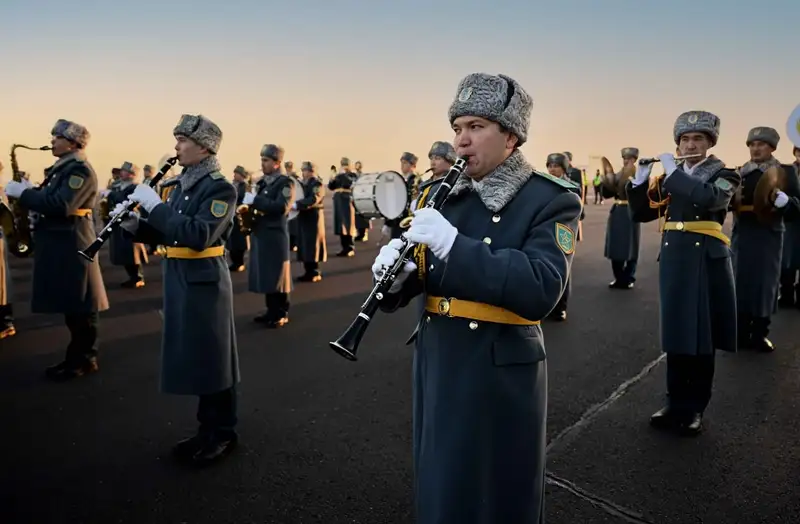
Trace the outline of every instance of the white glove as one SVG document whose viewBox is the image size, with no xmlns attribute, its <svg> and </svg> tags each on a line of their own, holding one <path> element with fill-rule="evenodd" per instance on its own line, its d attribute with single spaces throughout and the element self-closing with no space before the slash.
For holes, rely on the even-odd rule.
<svg viewBox="0 0 800 524">
<path fill-rule="evenodd" d="M 778 191 L 774 203 L 774 208 L 782 208 L 786 206 L 789 201 L 789 196 L 782 191 Z"/>
<path fill-rule="evenodd" d="M 5 191 L 6 196 L 10 198 L 18 199 L 24 191 L 30 187 L 23 183 L 11 180 L 6 184 Z"/>
<path fill-rule="evenodd" d="M 397 238 L 391 240 L 388 244 L 382 247 L 374 262 L 372 269 L 373 275 L 376 280 L 381 278 L 384 270 L 394 265 L 400 256 L 400 250 L 404 245 L 403 240 Z M 405 265 L 390 289 L 388 293 L 394 293 L 398 292 L 409 275 L 417 269 L 417 265 L 413 261 L 409 260 Z"/>
<path fill-rule="evenodd" d="M 130 204 L 130 201 L 126 200 L 126 201 L 117 204 L 113 210 L 111 210 L 110 214 L 111 216 L 116 215 L 121 212 L 124 209 Z"/>
<path fill-rule="evenodd" d="M 633 182 L 632 183 L 633 186 L 638 186 L 644 183 L 648 182 L 652 169 L 653 163 L 645 165 L 637 165 L 637 167 Z"/>
<path fill-rule="evenodd" d="M 149 214 L 156 206 L 162 203 L 161 197 L 156 192 L 153 188 L 146 184 L 138 184 L 132 194 L 127 198 L 131 201 L 139 203 Z"/>
<path fill-rule="evenodd" d="M 295 203 L 293 203 L 291 207 L 292 210 L 297 210 L 297 204 Z"/>
<path fill-rule="evenodd" d="M 101 197 L 107 197 L 110 193 L 111 191 L 107 189 L 100 192 Z"/>
<path fill-rule="evenodd" d="M 253 203 L 255 198 L 256 194 L 255 192 L 248 192 L 244 195 L 242 204 L 245 205 L 249 205 Z"/>
<path fill-rule="evenodd" d="M 442 261 L 446 261 L 455 240 L 458 234 L 458 230 L 444 218 L 442 214 L 437 210 L 430 208 L 425 208 L 415 211 L 409 229 L 404 235 L 407 239 L 420 244 L 426 244 L 435 256 Z"/>
<path fill-rule="evenodd" d="M 23 178 L 21 182 L 26 188 L 33 188 L 34 186 L 32 182 L 30 182 L 30 180 L 26 178 Z"/>
<path fill-rule="evenodd" d="M 658 156 L 660 160 L 665 171 L 667 176 L 671 175 L 677 168 L 676 162 L 673 154 L 669 153 L 664 153 Z"/>
</svg>

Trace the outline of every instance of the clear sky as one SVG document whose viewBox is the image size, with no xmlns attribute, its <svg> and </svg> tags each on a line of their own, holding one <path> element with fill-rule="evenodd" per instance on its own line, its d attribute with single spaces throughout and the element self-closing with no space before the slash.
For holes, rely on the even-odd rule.
<svg viewBox="0 0 800 524">
<path fill-rule="evenodd" d="M 10 144 L 45 145 L 55 119 L 66 118 L 87 125 L 93 137 L 87 152 L 102 181 L 124 161 L 154 164 L 175 145 L 171 132 L 182 113 L 203 113 L 219 124 L 225 134 L 219 156 L 228 176 L 237 163 L 257 170 L 261 144 L 280 143 L 291 161 L 314 160 L 324 177 L 342 155 L 364 163 L 366 172 L 398 169 L 401 152 L 409 150 L 421 157 L 420 171 L 427 168 L 427 151 L 433 141 L 453 139 L 446 114 L 460 78 L 471 72 L 505 73 L 517 79 L 535 100 L 530 136 L 522 151 L 539 168 L 549 152 L 572 150 L 577 164 L 586 164 L 590 155 L 606 155 L 618 169 L 620 148 L 638 146 L 647 157 L 674 150 L 672 128 L 676 115 L 688 109 L 708 109 L 721 117 L 721 140 L 714 152 L 731 166 L 748 160 L 744 142 L 748 129 L 759 124 L 775 127 L 782 135 L 778 158 L 790 162 L 791 146 L 785 132 L 786 118 L 800 101 L 800 0 L 762 0 L 757 3 L 729 0 L 566 0 L 547 2 L 532 0 L 371 0 L 160 0 L 1 0 L 0 11 L 0 159 L 7 167 Z M 20 166 L 38 180 L 53 158 L 47 153 L 19 151 Z"/>
</svg>

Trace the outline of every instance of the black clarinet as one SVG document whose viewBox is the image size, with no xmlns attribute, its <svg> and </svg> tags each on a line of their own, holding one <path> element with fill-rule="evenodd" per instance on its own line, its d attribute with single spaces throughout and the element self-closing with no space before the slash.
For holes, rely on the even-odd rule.
<svg viewBox="0 0 800 524">
<path fill-rule="evenodd" d="M 136 202 L 129 202 L 127 206 L 110 218 L 108 223 L 99 233 L 97 237 L 90 246 L 81 251 L 77 253 L 91 263 L 99 251 L 110 237 L 113 232 L 114 228 L 127 218 L 139 204 Z M 152 177 L 148 184 L 151 188 L 155 188 L 160 181 L 175 164 L 178 160 L 178 156 L 169 158 L 156 175 Z"/>
<path fill-rule="evenodd" d="M 357 361 L 358 346 L 368 327 L 372 317 L 378 310 L 380 303 L 396 280 L 411 257 L 416 244 L 401 236 L 404 244 L 400 251 L 401 255 L 392 267 L 384 269 L 379 279 L 363 304 L 357 316 L 344 333 L 335 341 L 329 343 L 330 347 L 344 358 L 353 361 Z M 439 209 L 444 203 L 457 179 L 466 169 L 468 157 L 459 157 L 446 174 L 436 190 L 426 203 L 425 208 Z M 410 222 L 411 217 L 405 219 Z"/>
</svg>

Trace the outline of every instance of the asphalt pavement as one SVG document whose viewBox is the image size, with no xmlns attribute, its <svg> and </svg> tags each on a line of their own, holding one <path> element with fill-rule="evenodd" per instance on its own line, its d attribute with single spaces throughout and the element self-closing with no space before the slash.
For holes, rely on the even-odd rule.
<svg viewBox="0 0 800 524">
<path fill-rule="evenodd" d="M 339 239 L 331 234 L 330 201 L 327 206 L 329 256 L 321 283 L 295 285 L 289 324 L 282 330 L 265 330 L 251 321 L 263 309 L 263 297 L 246 292 L 246 273 L 234 273 L 236 321 L 242 372 L 239 428 L 241 445 L 227 461 L 203 471 L 184 470 L 170 460 L 170 446 L 195 430 L 196 398 L 160 395 L 158 388 L 161 321 L 161 276 L 157 257 L 145 269 L 146 287 L 136 290 L 119 289 L 125 273 L 102 259 L 112 309 L 102 314 L 100 373 L 65 384 L 49 384 L 43 377 L 44 367 L 60 360 L 69 336 L 59 317 L 29 314 L 31 263 L 12 259 L 18 334 L 0 343 L 0 523 L 182 524 L 271 523 L 381 524 L 412 523 L 410 347 L 403 345 L 416 322 L 412 310 L 377 315 L 360 347 L 358 363 L 346 361 L 327 347 L 352 321 L 371 286 L 369 269 L 378 249 L 381 221 L 375 221 L 368 242 L 358 244 L 355 258 L 335 258 Z M 772 354 L 719 354 L 714 395 L 706 415 L 706 432 L 694 440 L 664 435 L 649 429 L 648 418 L 664 401 L 664 366 L 658 346 L 657 226 L 645 225 L 636 289 L 628 291 L 609 290 L 610 265 L 602 256 L 607 205 L 589 205 L 574 265 L 572 298 L 566 323 L 544 322 L 549 364 L 549 444 L 547 508 L 548 524 L 650 523 L 655 524 L 800 523 L 800 418 L 800 310 L 781 311 L 775 318 L 772 338 L 779 350 Z"/>
</svg>

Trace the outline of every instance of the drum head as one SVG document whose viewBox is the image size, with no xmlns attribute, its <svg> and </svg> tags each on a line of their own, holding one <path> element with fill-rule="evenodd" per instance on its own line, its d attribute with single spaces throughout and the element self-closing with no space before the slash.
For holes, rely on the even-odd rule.
<svg viewBox="0 0 800 524">
<path fill-rule="evenodd" d="M 375 203 L 379 211 L 385 218 L 390 220 L 400 217 L 409 205 L 408 196 L 408 192 L 405 179 L 401 174 L 394 171 L 388 171 L 380 174 L 377 179 L 374 189 L 374 197 Z"/>
<path fill-rule="evenodd" d="M 294 188 L 294 203 L 305 198 L 304 186 L 302 184 L 299 179 L 292 177 L 292 180 Z M 290 209 L 288 216 L 289 221 L 296 218 L 298 214 L 298 210 L 294 209 Z"/>
</svg>

